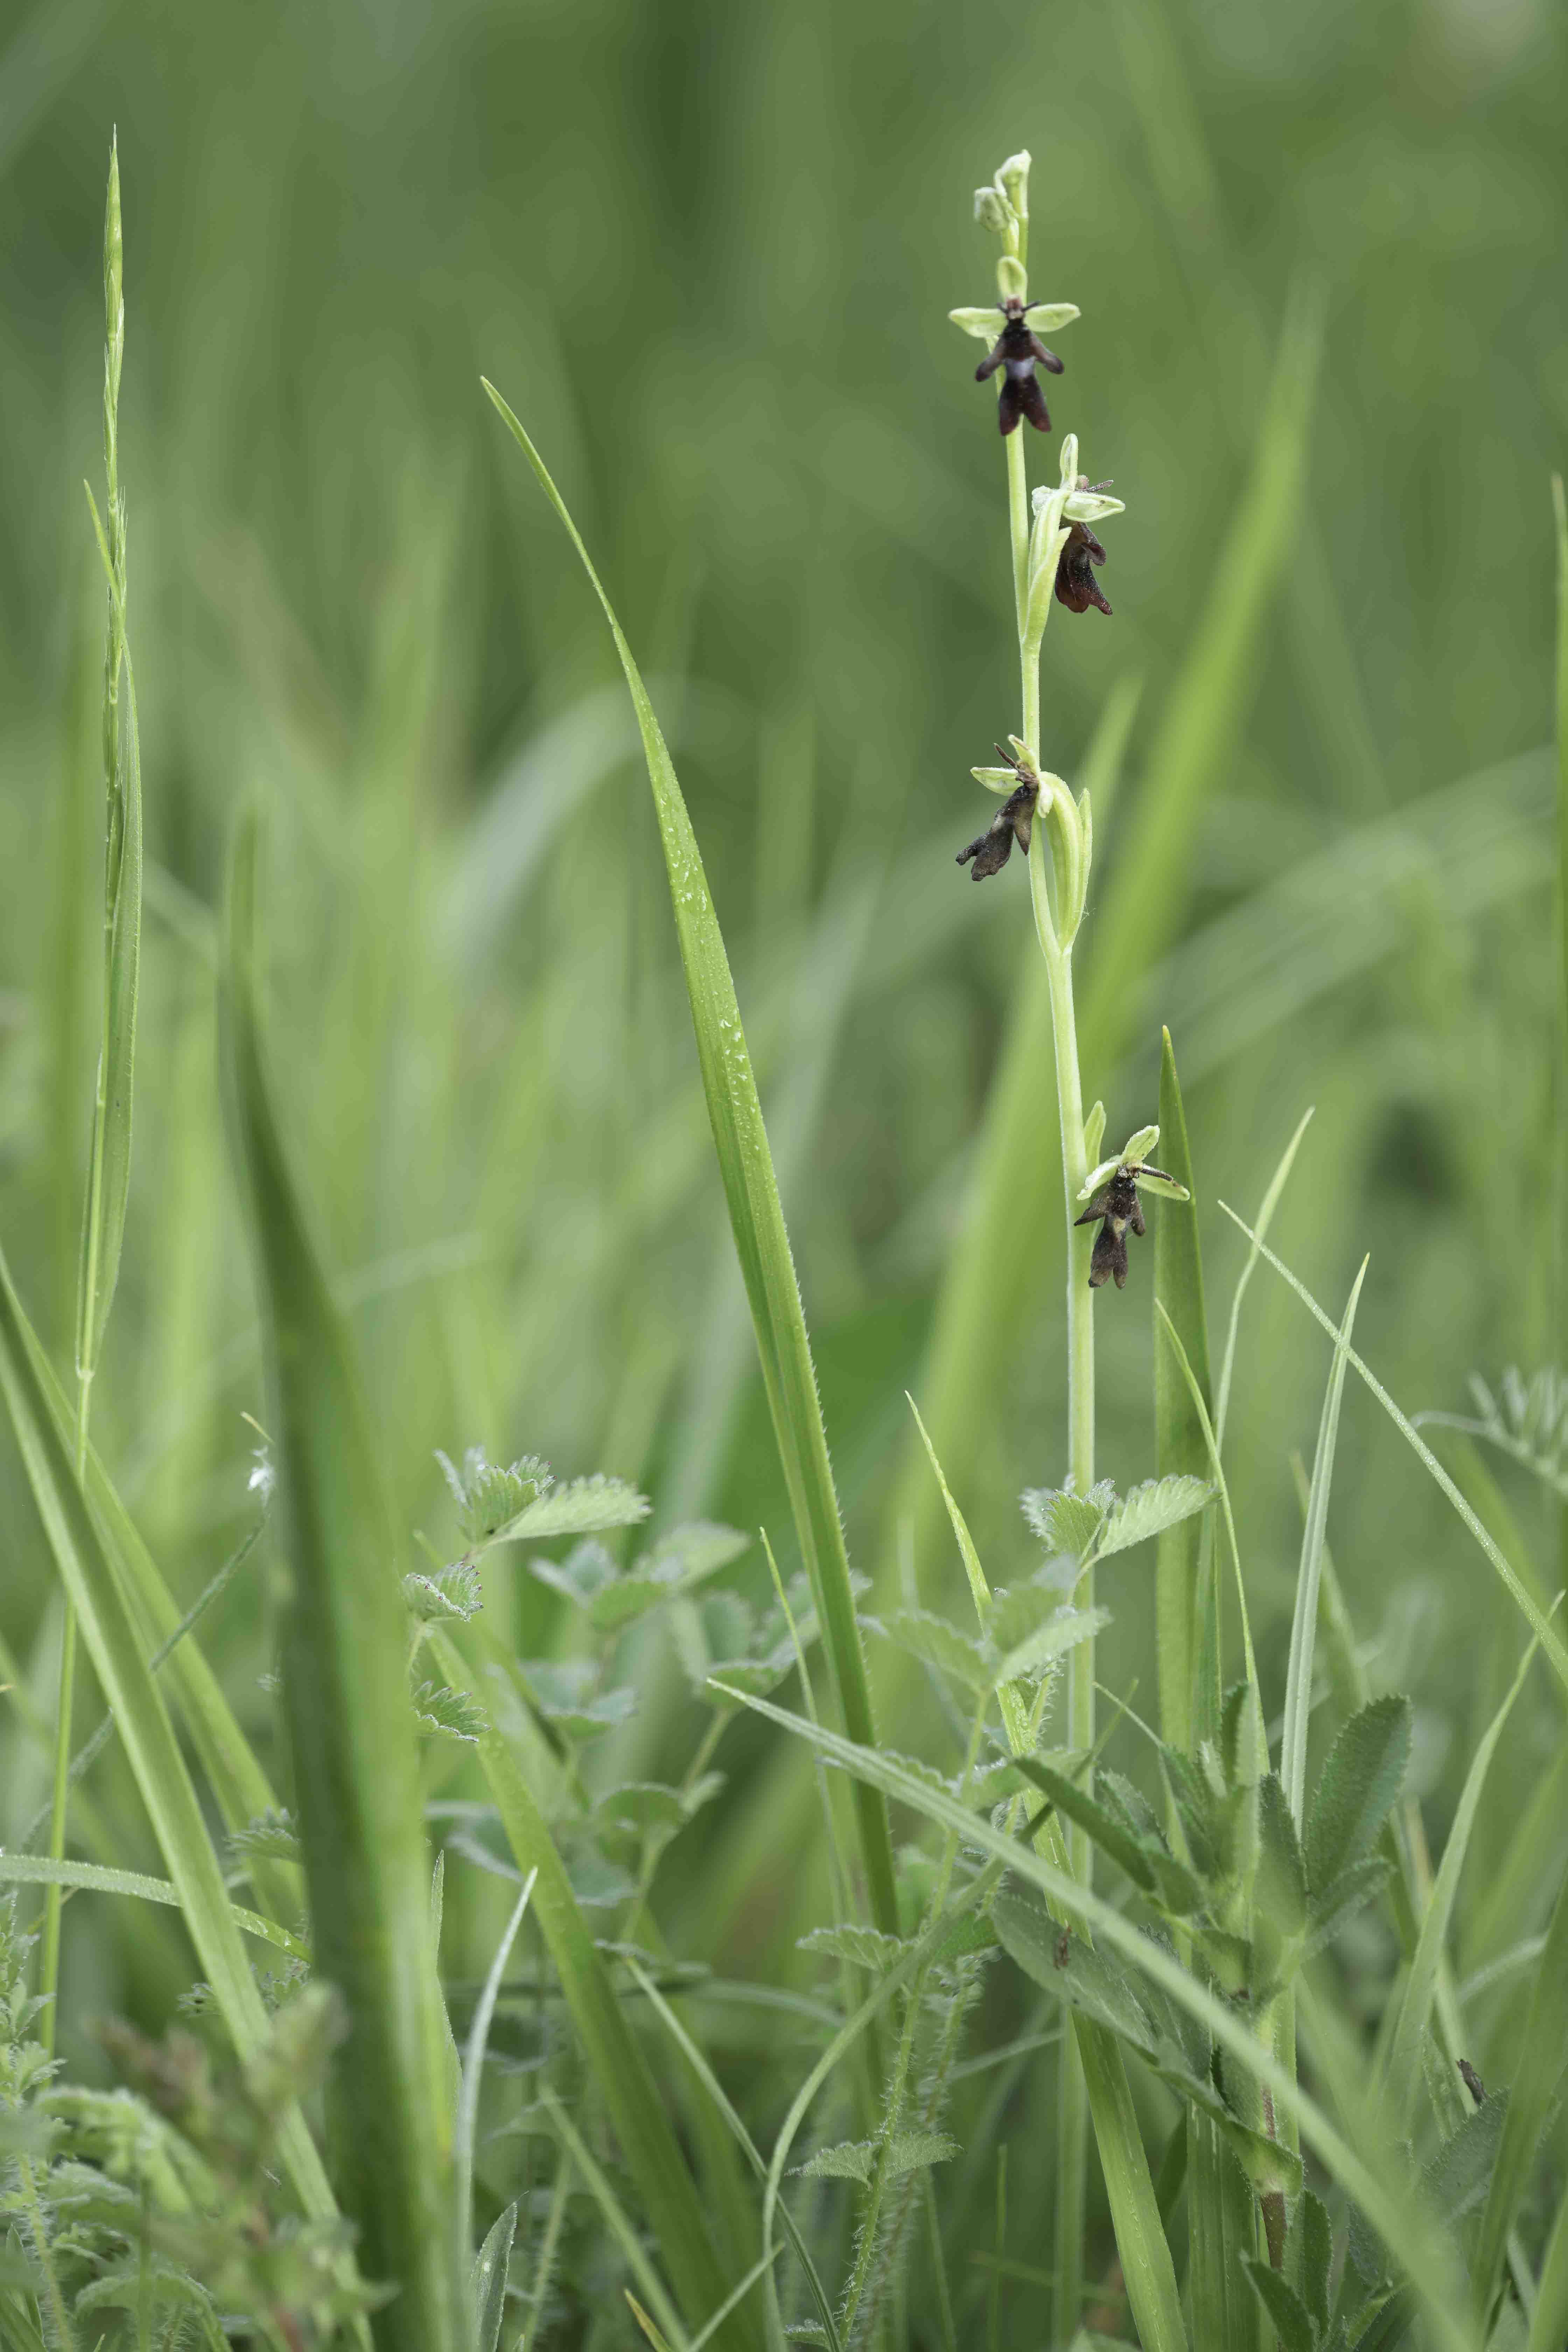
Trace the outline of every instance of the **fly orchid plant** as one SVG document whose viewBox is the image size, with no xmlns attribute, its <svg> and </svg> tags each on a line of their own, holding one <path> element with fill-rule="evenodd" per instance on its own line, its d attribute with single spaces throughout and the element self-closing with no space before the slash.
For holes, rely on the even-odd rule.
<svg viewBox="0 0 1568 2352">
<path fill-rule="evenodd" d="M 1100 1159 L 1106 1116 L 1100 1101 L 1084 1109 L 1074 1002 L 1072 953 L 1087 906 L 1093 856 L 1092 814 L 1087 790 L 1077 796 L 1042 757 L 1040 648 L 1054 602 L 1075 613 L 1111 611 L 1095 576 L 1107 556 L 1094 528 L 1124 507 L 1080 471 L 1078 437 L 1065 436 L 1056 483 L 1029 487 L 1025 423 L 1048 433 L 1051 421 L 1034 371 L 1063 373 L 1063 363 L 1041 339 L 1079 319 L 1077 305 L 1031 298 L 1027 272 L 1029 153 L 1022 151 L 1003 163 L 992 184 L 974 193 L 975 218 L 998 239 L 995 304 L 951 311 L 953 323 L 989 347 L 975 374 L 981 382 L 1004 370 L 997 415 L 1005 449 L 1021 698 L 1021 729 L 998 753 L 1004 764 L 973 768 L 976 782 L 1005 797 L 992 825 L 958 856 L 978 881 L 1000 870 L 1016 844 L 1026 855 L 1035 924 L 1048 978 L 1066 1206 L 1068 1486 L 1087 1496 L 1095 1485 L 1094 1290 L 1128 1278 L 1127 1231 L 1145 1232 L 1139 1191 L 1186 1200 L 1186 1190 L 1149 1162 L 1160 1132 L 1154 1125 L 1137 1129 L 1116 1158 Z M 1067 2063 L 1058 2103 L 1058 2272 L 1075 2278 L 1081 2231 L 1090 2104 L 1101 2138 L 1115 2118 L 1104 2116 L 1079 2064 Z M 1069 1668 L 1067 1742 L 1074 1753 L 1088 1753 L 1094 1744 L 1095 1645 L 1089 1640 L 1073 1652 Z M 1076 1876 L 1089 1883 L 1092 1850 L 1084 1832 L 1073 1830 L 1066 1848 Z M 1093 1566 L 1084 1570 L 1072 1600 L 1080 1610 L 1093 1606 Z"/>
</svg>

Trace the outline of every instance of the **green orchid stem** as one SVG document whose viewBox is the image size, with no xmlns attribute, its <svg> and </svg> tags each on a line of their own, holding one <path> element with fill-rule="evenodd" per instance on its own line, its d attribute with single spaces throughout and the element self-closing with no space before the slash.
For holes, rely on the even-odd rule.
<svg viewBox="0 0 1568 2352">
<path fill-rule="evenodd" d="M 1035 920 L 1049 988 L 1063 1168 L 1068 1387 L 1068 1470 L 1079 1493 L 1088 1493 L 1094 1482 L 1095 1409 L 1092 1296 L 1088 1289 L 1083 1240 L 1074 1223 L 1078 1195 L 1088 1173 L 1070 948 L 1063 945 L 1052 903 L 1046 854 L 1047 809 L 1043 793 L 1031 833 L 1028 868 Z M 1079 2322 L 1089 2124 L 1089 2087 L 1075 2037 L 1063 2042 L 1058 2105 L 1058 2164 L 1053 2336 L 1069 2342 Z M 1030 510 L 1022 427 L 1006 437 L 1009 509 L 1022 690 L 1022 738 L 1039 766 L 1039 634 L 1027 628 Z M 1075 1648 L 1068 1664 L 1068 1744 L 1076 1752 L 1087 1752 L 1093 1745 L 1095 1720 L 1094 1643 L 1090 1640 Z M 1083 1830 L 1072 1825 L 1066 1835 L 1066 1857 L 1076 1877 L 1090 1884 L 1093 1851 Z M 1079 1609 L 1093 1606 L 1093 1570 L 1086 1569 L 1072 1599 Z"/>
</svg>

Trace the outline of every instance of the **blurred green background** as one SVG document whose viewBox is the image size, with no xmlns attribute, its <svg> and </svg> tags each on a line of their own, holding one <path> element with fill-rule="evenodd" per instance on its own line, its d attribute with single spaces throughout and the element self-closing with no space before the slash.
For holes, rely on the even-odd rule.
<svg viewBox="0 0 1568 2352">
<path fill-rule="evenodd" d="M 646 781 L 613 655 L 573 556 L 478 386 L 482 369 L 536 436 L 654 684 L 703 848 L 753 1046 L 817 1354 L 854 1559 L 884 1591 L 909 1527 L 923 1590 L 956 1599 L 955 1558 L 916 1507 L 903 1391 L 928 1402 L 933 1319 L 972 1308 L 971 1354 L 936 1434 L 999 1582 L 1031 1565 L 1014 1497 L 1061 1475 L 1060 1211 L 1028 1161 L 974 1235 L 976 1173 L 1010 1026 L 1029 1001 L 1025 875 L 975 887 L 952 862 L 991 811 L 967 772 L 1016 719 L 1002 460 L 951 306 L 987 299 L 994 249 L 970 218 L 970 191 L 1016 146 L 1035 155 L 1033 289 L 1084 315 L 1060 338 L 1059 433 L 1128 506 L 1106 531 L 1113 620 L 1058 614 L 1046 641 L 1044 753 L 1070 780 L 1110 698 L 1131 719 L 1079 950 L 1090 983 L 1121 1008 L 1118 1058 L 1084 1073 L 1115 1141 L 1152 1113 L 1161 1023 L 1170 1024 L 1188 1095 L 1213 1322 L 1221 1333 L 1248 1214 L 1298 1118 L 1318 1106 L 1276 1237 L 1336 1313 L 1371 1250 L 1357 1339 L 1401 1402 L 1462 1409 L 1470 1370 L 1550 1359 L 1560 1289 L 1549 730 L 1553 628 L 1549 477 L 1568 446 L 1568 328 L 1562 292 L 1568 23 L 1549 0 L 1007 7 L 383 0 L 379 5 L 91 5 L 5 13 L 0 108 L 0 1237 L 66 1368 L 97 1014 L 101 598 L 79 480 L 101 478 L 100 234 L 110 126 L 124 182 L 127 323 L 121 459 L 150 855 L 135 1181 L 93 1433 L 178 1591 L 194 1595 L 248 1520 L 252 1432 L 265 1407 L 216 1076 L 213 930 L 230 812 L 258 790 L 271 812 L 268 903 L 281 1094 L 352 1302 L 404 1520 L 456 1541 L 431 1449 L 545 1453 L 563 1474 L 604 1467 L 641 1480 L 661 1517 L 722 1516 L 793 1548 L 704 1118 Z M 1519 1622 L 1480 1557 L 1364 1392 L 1349 1397 L 1330 1533 L 1375 1676 L 1419 1700 L 1418 1778 L 1437 1827 L 1515 1656 Z M 1279 551 L 1142 951 L 1096 971 L 1095 912 L 1161 789 L 1162 723 L 1231 584 L 1225 552 L 1291 299 L 1322 308 L 1299 525 Z M 1265 1268 L 1249 1294 L 1229 1445 L 1267 1686 L 1280 1689 L 1300 1516 L 1288 1456 L 1310 1455 L 1328 1350 Z M 810 1872 L 781 1869 L 763 1824 L 810 1836 L 806 1767 L 746 1730 L 730 1735 L 733 1778 L 702 1881 L 672 1861 L 669 1934 L 761 1967 L 817 1900 Z M 1121 1481 L 1151 1475 L 1151 1244 L 1100 1308 L 1102 1467 Z M 0 1446 L 0 1630 L 46 1716 L 52 1706 L 58 1612 L 9 1441 Z M 270 1570 L 247 1570 L 203 1633 L 249 1721 L 264 1731 Z M 1555 1587 L 1556 1535 L 1534 1490 L 1445 1450 L 1542 1590 Z M 1101 1673 L 1152 1706 L 1151 1562 L 1118 1573 Z M 68 1913 L 73 2004 L 131 1999 L 108 1909 Z M 1542 1677 L 1487 1801 L 1500 1832 L 1561 1732 Z M 47 1767 L 15 1706 L 0 1716 L 5 1837 L 41 1801 Z M 640 1763 L 680 1757 L 685 1685 L 657 1643 Z M 520 1638 L 556 1638 L 520 1576 Z M 1048 1140 L 1055 1118 L 1047 1059 L 1033 1115 Z"/>
</svg>

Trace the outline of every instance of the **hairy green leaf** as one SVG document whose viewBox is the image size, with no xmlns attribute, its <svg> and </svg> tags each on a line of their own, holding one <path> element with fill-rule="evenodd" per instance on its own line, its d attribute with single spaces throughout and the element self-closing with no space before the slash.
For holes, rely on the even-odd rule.
<svg viewBox="0 0 1568 2352">
<path fill-rule="evenodd" d="M 497 2352 L 505 2307 L 508 2267 L 516 2229 L 519 2208 L 515 2200 L 502 2211 L 488 2233 L 473 2264 L 470 2290 L 475 2316 L 475 2352 Z"/>
<path fill-rule="evenodd" d="M 1306 1829 L 1305 1848 L 1309 1884 L 1317 1897 L 1368 1853 L 1401 1788 L 1410 1752 L 1412 1713 L 1408 1698 L 1388 1696 L 1363 1709 L 1343 1726 L 1322 1769 Z"/>
<path fill-rule="evenodd" d="M 1097 1550 L 1101 1557 L 1123 1550 L 1158 1535 L 1201 1512 L 1214 1497 L 1216 1489 L 1210 1480 L 1187 1475 L 1173 1475 L 1134 1486 L 1109 1513 L 1099 1537 Z"/>
<path fill-rule="evenodd" d="M 1247 2274 L 1274 2329 L 1281 2352 L 1316 2352 L 1317 2336 L 1309 2311 L 1285 2278 L 1254 2255 L 1244 2258 Z"/>
</svg>

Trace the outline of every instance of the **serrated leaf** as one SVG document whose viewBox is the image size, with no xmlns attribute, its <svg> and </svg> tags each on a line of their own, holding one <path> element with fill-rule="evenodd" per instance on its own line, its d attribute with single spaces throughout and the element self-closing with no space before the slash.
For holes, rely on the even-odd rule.
<svg viewBox="0 0 1568 2352">
<path fill-rule="evenodd" d="M 548 1492 L 555 1482 L 549 1465 L 539 1457 L 526 1455 L 508 1466 L 490 1463 L 482 1447 L 471 1447 L 466 1454 L 460 1473 L 447 1454 L 437 1450 L 436 1456 L 458 1508 L 460 1527 L 472 1543 L 483 1543 Z"/>
<path fill-rule="evenodd" d="M 846 1924 L 816 1927 L 796 1940 L 799 1949 L 844 1959 L 879 1973 L 893 1965 L 909 1948 L 907 1941 L 863 1926 Z"/>
<path fill-rule="evenodd" d="M 1210 1481 L 1183 1473 L 1135 1486 L 1109 1514 L 1099 1538 L 1097 1549 L 1100 1558 L 1133 1547 L 1203 1510 L 1216 1490 Z"/>
<path fill-rule="evenodd" d="M 568 1882 L 577 1905 L 592 1908 L 611 1908 L 635 1896 L 637 1883 L 625 1868 L 587 1845 L 582 1845 L 565 1858 Z"/>
<path fill-rule="evenodd" d="M 468 1695 L 432 1682 L 422 1683 L 411 1696 L 416 1717 L 422 1729 L 466 1742 L 475 1742 L 488 1727 L 488 1719 L 482 1707 Z"/>
<path fill-rule="evenodd" d="M 647 1499 L 626 1481 L 600 1474 L 556 1486 L 494 1528 L 486 1539 L 487 1545 L 545 1539 L 564 1534 L 577 1534 L 624 1527 L 645 1519 L 651 1507 Z"/>
<path fill-rule="evenodd" d="M 572 1738 L 590 1738 L 627 1720 L 637 1708 L 637 1692 L 629 1686 L 601 1692 L 596 1689 L 600 1671 L 593 1661 L 524 1661 L 521 1668 L 529 1696 L 541 1716 Z"/>
<path fill-rule="evenodd" d="M 817 2149 L 803 2165 L 792 2168 L 793 2177 L 852 2179 L 865 2186 L 871 2179 L 878 2154 L 878 2143 L 868 2141 L 843 2142 Z"/>
<path fill-rule="evenodd" d="M 993 1663 L 986 1647 L 931 1611 L 913 1609 L 895 1612 L 881 1624 L 886 1635 L 899 1645 L 977 1695 L 990 1690 L 994 1680 Z"/>
<path fill-rule="evenodd" d="M 1316 2352 L 1316 2336 L 1309 2312 L 1285 2277 L 1254 2256 L 1243 2256 L 1246 2273 L 1273 2327 L 1281 2352 Z"/>
<path fill-rule="evenodd" d="M 460 1561 L 446 1568 L 433 1577 L 416 1571 L 403 1578 L 403 1597 L 412 1612 L 423 1622 L 471 1619 L 482 1607 L 482 1584 L 478 1570 L 468 1561 Z"/>
<path fill-rule="evenodd" d="M 1258 1815 L 1259 1833 L 1258 1864 L 1255 1894 L 1258 1907 L 1281 1939 L 1291 1940 L 1305 1934 L 1308 1919 L 1308 1891 L 1305 1864 L 1282 1785 L 1277 1774 L 1269 1773 L 1259 1786 Z"/>
<path fill-rule="evenodd" d="M 1112 1859 L 1144 1894 L 1152 1893 L 1157 1883 L 1153 1866 L 1140 1840 L 1133 1836 L 1115 1815 L 1066 1777 L 1038 1759 L 1016 1759 L 1019 1769 L 1032 1783 L 1052 1798 L 1059 1811 L 1084 1830 L 1097 1847 Z"/>
<path fill-rule="evenodd" d="M 1490 2095 L 1466 2115 L 1462 2122 L 1422 2169 L 1422 2186 L 1444 2227 L 1452 2227 L 1484 2201 L 1490 2187 L 1510 2102 L 1507 2089 Z"/>
<path fill-rule="evenodd" d="M 605 1791 L 595 1800 L 592 1819 L 596 1829 L 605 1827 L 642 1832 L 658 1829 L 672 1832 L 682 1826 L 689 1816 L 687 1805 L 679 1790 L 661 1783 L 626 1783 Z"/>
<path fill-rule="evenodd" d="M 1382 1856 L 1371 1856 L 1354 1864 L 1326 1888 L 1313 1891 L 1310 1896 L 1309 1914 L 1310 1931 L 1302 1958 L 1311 1958 L 1335 1935 L 1345 1921 L 1380 1894 L 1390 1874 L 1390 1864 Z"/>
<path fill-rule="evenodd" d="M 1315 1892 L 1329 1885 L 1368 1852 L 1400 1790 L 1410 1751 L 1412 1714 L 1408 1699 L 1391 1695 L 1373 1702 L 1344 1724 L 1323 1768 L 1312 1804 L 1305 1843 L 1309 1885 Z"/>
<path fill-rule="evenodd" d="M 1297 2242 L 1300 2291 L 1309 2314 L 1320 2335 L 1327 2332 L 1330 2315 L 1330 2286 L 1333 2248 L 1331 2225 L 1327 2207 L 1315 2192 L 1305 2190 L 1294 2219 L 1293 2229 Z"/>
<path fill-rule="evenodd" d="M 1070 1488 L 1026 1490 L 1021 1498 L 1023 1512 L 1031 1528 L 1050 1550 L 1079 1558 L 1098 1535 L 1105 1517 L 1116 1503 L 1115 1491 L 1110 1481 L 1101 1481 L 1082 1496 Z"/>
<path fill-rule="evenodd" d="M 1110 1613 L 1102 1609 L 1081 1610 L 1058 1608 L 1033 1631 L 1011 1648 L 994 1670 L 993 1681 L 1005 1684 L 1026 1677 L 1038 1677 L 1053 1662 L 1094 1635 L 1110 1622 Z"/>
<path fill-rule="evenodd" d="M 270 1858 L 296 1864 L 300 1860 L 300 1847 L 293 1815 L 285 1809 L 276 1809 L 261 1815 L 231 1833 L 229 1843 L 231 1853 L 247 1861 Z"/>
<path fill-rule="evenodd" d="M 870 2181 L 881 2154 L 881 2143 L 875 2141 L 840 2143 L 819 2150 L 795 2171 L 797 2177 L 850 2179 L 865 2185 Z M 913 2132 L 896 2134 L 890 2144 L 888 2168 L 889 2178 L 896 2178 L 935 2163 L 950 2160 L 958 2151 L 957 2143 L 945 2134 Z"/>
<path fill-rule="evenodd" d="M 720 1523 L 699 1521 L 678 1526 L 662 1537 L 633 1564 L 632 1573 L 654 1578 L 673 1590 L 685 1591 L 734 1562 L 752 1546 L 752 1537 Z"/>
</svg>

